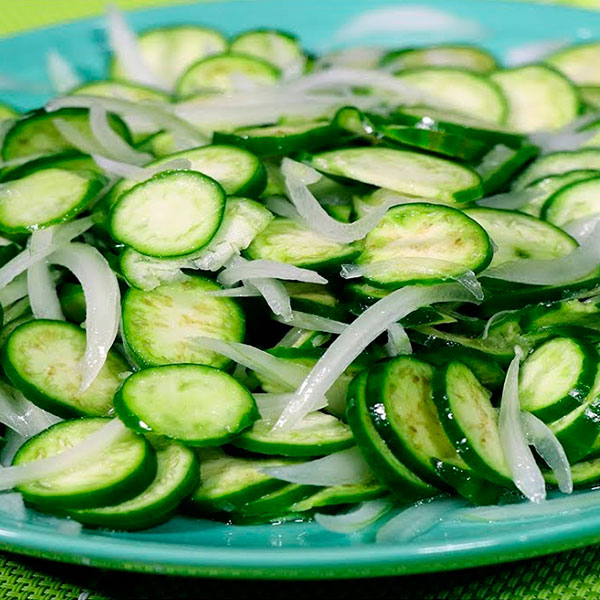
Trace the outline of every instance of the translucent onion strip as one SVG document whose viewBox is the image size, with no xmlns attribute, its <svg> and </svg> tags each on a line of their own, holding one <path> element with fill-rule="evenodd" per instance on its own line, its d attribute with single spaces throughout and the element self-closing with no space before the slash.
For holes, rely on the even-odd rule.
<svg viewBox="0 0 600 600">
<path fill-rule="evenodd" d="M 392 323 L 387 330 L 388 340 L 385 346 L 386 351 L 391 358 L 399 355 L 407 355 L 412 354 L 412 347 L 410 339 L 403 326 L 399 323 Z"/>
<path fill-rule="evenodd" d="M 7 467 L 0 470 L 0 490 L 7 490 L 24 483 L 51 477 L 82 464 L 89 460 L 95 459 L 97 455 L 115 443 L 127 430 L 118 419 L 114 419 L 93 433 L 80 443 L 54 456 L 21 465 Z"/>
<path fill-rule="evenodd" d="M 229 266 L 220 273 L 217 279 L 223 286 L 231 286 L 241 281 L 269 278 L 279 279 L 319 284 L 326 284 L 328 281 L 316 272 L 311 270 L 297 267 L 293 265 L 265 259 L 257 259 L 259 260 L 247 261 Z"/>
<path fill-rule="evenodd" d="M 283 394 L 261 393 L 253 393 L 262 421 L 273 422 L 277 420 L 291 399 L 291 393 Z M 324 401 L 322 406 L 319 408 L 325 408 L 328 404 Z"/>
<path fill-rule="evenodd" d="M 592 233 L 600 221 L 600 214 L 593 214 L 595 215 L 577 218 L 570 221 L 561 227 L 581 245 Z"/>
<path fill-rule="evenodd" d="M 108 353 L 117 336 L 120 320 L 120 292 L 117 278 L 106 260 L 96 248 L 82 243 L 70 243 L 53 253 L 48 259 L 50 263 L 62 266 L 70 270 L 81 283 L 86 301 L 86 348 L 82 364 L 81 392 L 85 391 L 92 383 L 104 364 Z"/>
<path fill-rule="evenodd" d="M 292 309 L 290 318 L 277 317 L 274 319 L 279 322 L 303 329 L 313 331 L 317 331 L 335 334 L 341 334 L 348 326 L 348 324 L 321 316 L 293 310 Z"/>
<path fill-rule="evenodd" d="M 515 356 L 511 362 L 507 372 L 502 393 L 499 416 L 499 431 L 502 448 L 516 487 L 532 502 L 542 502 L 546 496 L 545 482 L 542 474 L 529 447 L 529 443 L 522 426 L 518 389 L 520 361 L 523 357 L 523 352 L 519 347 L 515 347 Z"/>
<path fill-rule="evenodd" d="M 357 448 L 353 447 L 312 461 L 288 466 L 263 468 L 262 471 L 278 479 L 293 483 L 321 486 L 330 486 L 347 485 L 363 483 L 373 478 L 372 471 Z"/>
<path fill-rule="evenodd" d="M 23 274 L 21 274 L 0 290 L 0 303 L 3 307 L 7 307 L 17 301 L 27 296 L 28 292 L 27 277 Z"/>
<path fill-rule="evenodd" d="M 104 154 L 105 150 L 95 139 L 91 138 L 80 131 L 81 130 L 67 120 L 62 118 L 54 118 L 52 121 L 55 127 L 60 133 L 70 144 L 83 153 L 92 155 L 93 154 Z"/>
<path fill-rule="evenodd" d="M 315 514 L 315 521 L 325 529 L 332 532 L 343 534 L 348 534 L 357 532 L 373 524 L 381 518 L 391 510 L 393 506 L 393 502 L 387 498 L 380 498 L 361 503 L 347 513 L 332 515 L 319 513 Z"/>
<path fill-rule="evenodd" d="M 525 189 L 516 191 L 504 193 L 486 197 L 476 202 L 480 206 L 509 210 L 517 210 L 536 200 L 546 193 L 538 189 Z"/>
<path fill-rule="evenodd" d="M 143 181 L 148 179 L 160 172 L 168 170 L 190 169 L 191 165 L 189 160 L 181 158 L 177 158 L 153 167 L 141 167 L 125 162 L 114 160 L 101 155 L 93 154 L 92 157 L 98 166 L 108 173 L 137 181 Z"/>
<path fill-rule="evenodd" d="M 573 490 L 573 484 L 571 468 L 563 447 L 550 428 L 542 421 L 529 412 L 521 412 L 521 424 L 528 441 L 542 458 L 554 473 L 560 490 L 564 493 L 570 494 Z"/>
<path fill-rule="evenodd" d="M 275 425 L 279 429 L 290 429 L 312 410 L 340 376 L 366 348 L 371 343 L 391 326 L 416 309 L 438 302 L 463 301 L 473 301 L 473 296 L 460 285 L 449 283 L 426 286 L 408 286 L 392 293 L 374 304 L 359 316 L 329 347 L 313 368 L 296 392 L 293 399 Z"/>
<path fill-rule="evenodd" d="M 64 317 L 51 271 L 47 259 L 43 259 L 30 266 L 27 272 L 27 289 L 32 312 L 36 319 L 43 319 L 64 320 Z M 32 236 L 36 235 L 35 231 Z"/>
<path fill-rule="evenodd" d="M 46 61 L 48 76 L 52 86 L 55 92 L 60 95 L 67 93 L 81 85 L 83 82 L 69 61 L 64 56 L 54 49 L 51 49 L 46 56 Z"/>
</svg>

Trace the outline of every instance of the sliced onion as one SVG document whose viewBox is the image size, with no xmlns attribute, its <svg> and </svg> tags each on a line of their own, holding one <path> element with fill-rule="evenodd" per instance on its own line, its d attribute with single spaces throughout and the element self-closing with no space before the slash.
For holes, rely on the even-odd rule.
<svg viewBox="0 0 600 600">
<path fill-rule="evenodd" d="M 366 348 L 373 341 L 393 324 L 418 308 L 438 302 L 463 301 L 473 301 L 473 296 L 458 284 L 445 283 L 427 286 L 408 286 L 392 293 L 374 304 L 361 314 L 327 349 L 295 393 L 293 399 L 275 425 L 276 429 L 290 429 L 312 410 L 340 376 Z"/>
<path fill-rule="evenodd" d="M 109 41 L 112 52 L 116 56 L 126 75 L 127 79 L 140 84 L 169 91 L 171 87 L 159 77 L 148 65 L 141 51 L 136 35 L 127 23 L 122 12 L 112 4 L 107 6 L 107 22 Z"/>
<path fill-rule="evenodd" d="M 557 258 L 545 260 L 539 259 L 523 259 L 505 263 L 485 271 L 484 276 L 514 282 L 542 285 L 561 285 L 582 279 L 596 272 L 600 261 L 600 220 L 589 235 L 584 239 L 583 243 L 569 254 Z"/>
<path fill-rule="evenodd" d="M 255 288 L 263 297 L 274 314 L 287 320 L 292 317 L 291 300 L 289 295 L 284 285 L 276 279 L 264 278 L 251 279 L 251 284 L 247 284 Z"/>
<path fill-rule="evenodd" d="M 342 50 L 325 54 L 319 57 L 314 64 L 314 70 L 330 69 L 336 67 L 341 67 L 365 69 L 373 69 L 377 67 L 385 52 L 382 48 L 367 46 L 360 46 L 347 48 Z"/>
<path fill-rule="evenodd" d="M 284 177 L 286 190 L 289 197 L 300 216 L 312 230 L 338 242 L 349 243 L 363 238 L 372 230 L 391 207 L 411 199 L 407 197 L 397 196 L 372 209 L 368 215 L 351 223 L 342 223 L 331 217 L 314 196 L 308 186 L 318 181 L 322 176 L 312 168 L 285 157 L 282 162 L 281 171 Z M 285 210 L 285 205 L 279 200 L 277 208 Z"/>
<path fill-rule="evenodd" d="M 218 275 L 217 279 L 223 286 L 231 286 L 241 281 L 269 278 L 279 279 L 319 284 L 326 284 L 328 281 L 316 272 L 311 270 L 297 267 L 293 265 L 265 259 L 259 259 L 237 264 L 228 267 Z"/>
<path fill-rule="evenodd" d="M 305 330 L 318 331 L 335 334 L 341 334 L 348 326 L 348 324 L 321 316 L 293 310 L 291 312 L 291 318 L 286 319 L 281 317 L 274 319 L 279 322 L 297 327 Z"/>
<path fill-rule="evenodd" d="M 262 294 L 253 286 L 247 285 L 243 285 L 238 287 L 232 288 L 228 288 L 219 290 L 215 290 L 206 292 L 206 294 L 218 297 L 258 297 Z"/>
<path fill-rule="evenodd" d="M 393 357 L 400 355 L 408 355 L 412 354 L 412 347 L 410 339 L 403 326 L 399 323 L 392 323 L 387 330 L 388 340 L 385 348 L 388 356 Z"/>
<path fill-rule="evenodd" d="M 94 225 L 93 221 L 91 217 L 87 217 L 64 224 L 55 225 L 39 231 L 38 238 L 40 245 L 33 250 L 29 247 L 8 262 L 0 268 L 0 289 L 4 287 L 20 274 L 27 270 L 30 266 L 48 256 L 63 245 L 66 244 L 86 231 Z"/>
<path fill-rule="evenodd" d="M 114 160 L 98 155 L 91 155 L 97 165 L 109 173 L 137 181 L 144 181 L 161 172 L 169 170 L 186 170 L 191 168 L 191 162 L 183 158 L 175 158 L 155 166 L 147 167 L 140 167 L 124 162 Z"/>
<path fill-rule="evenodd" d="M 359 265 L 349 264 L 342 265 L 340 274 L 342 278 L 349 279 L 361 277 L 372 277 L 391 268 L 396 268 L 405 266 L 423 275 L 433 275 L 458 282 L 471 292 L 476 299 L 480 301 L 484 298 L 483 290 L 474 272 L 468 269 L 463 269 L 462 273 L 455 275 L 448 275 L 446 271 L 449 268 L 464 268 L 454 263 L 439 259 L 424 257 L 399 257 L 392 259 Z"/>
<path fill-rule="evenodd" d="M 42 259 L 27 269 L 27 290 L 33 315 L 37 319 L 43 319 L 64 320 L 64 316 L 56 289 L 53 277 L 46 259 Z M 32 234 L 34 236 L 36 232 Z"/>
<path fill-rule="evenodd" d="M 553 472 L 557 480 L 559 489 L 564 493 L 570 494 L 573 490 L 573 483 L 571 469 L 570 465 L 562 445 L 550 428 L 542 421 L 529 412 L 521 412 L 521 424 L 529 444 L 533 445 L 536 451 L 543 459 Z"/>
<path fill-rule="evenodd" d="M 475 168 L 475 171 L 481 175 L 485 174 L 498 168 L 510 159 L 514 155 L 515 150 L 502 144 L 497 144 L 492 147 L 492 149 L 487 152 Z"/>
<path fill-rule="evenodd" d="M 268 422 L 273 422 L 277 420 L 291 399 L 291 394 L 289 393 L 282 394 L 268 393 L 253 393 L 262 420 Z M 324 400 L 322 408 L 326 408 L 327 404 Z"/>
<path fill-rule="evenodd" d="M 500 311 L 491 316 L 486 323 L 482 335 L 482 339 L 484 340 L 488 338 L 490 329 L 493 325 L 500 321 L 506 316 L 520 311 L 514 309 L 510 310 Z"/>
<path fill-rule="evenodd" d="M 67 93 L 81 85 L 83 81 L 76 72 L 72 65 L 64 56 L 54 49 L 47 52 L 46 59 L 47 69 L 50 82 L 55 92 L 60 95 Z"/>
<path fill-rule="evenodd" d="M 62 118 L 54 118 L 52 121 L 55 127 L 63 137 L 74 147 L 83 153 L 91 155 L 94 154 L 103 154 L 104 150 L 96 140 L 81 132 L 80 129 L 68 121 Z"/>
<path fill-rule="evenodd" d="M 89 116 L 90 127 L 92 134 L 101 147 L 105 150 L 106 155 L 122 162 L 138 165 L 145 164 L 153 158 L 151 154 L 138 151 L 133 148 L 116 132 L 112 128 L 108 119 L 108 114 L 105 108 L 99 102 L 90 107 Z"/>
<path fill-rule="evenodd" d="M 592 233 L 600 221 L 600 214 L 595 214 L 593 215 L 579 218 L 570 221 L 561 227 L 581 245 Z"/>
<path fill-rule="evenodd" d="M 4 308 L 23 298 L 28 295 L 27 278 L 25 274 L 21 274 L 0 290 L 0 303 Z"/>
<path fill-rule="evenodd" d="M 8 307 L 4 309 L 3 316 L 3 326 L 23 316 L 30 311 L 30 306 L 29 299 L 26 297 L 16 302 Z"/>
<path fill-rule="evenodd" d="M 361 530 L 373 524 L 390 511 L 393 506 L 392 500 L 385 498 L 380 498 L 361 503 L 347 513 L 332 515 L 319 513 L 315 514 L 315 521 L 325 529 L 332 532 L 343 534 L 350 534 Z"/>
<path fill-rule="evenodd" d="M 276 345 L 282 347 L 295 347 L 298 342 L 306 338 L 306 330 L 294 327 L 290 329 Z M 319 347 L 329 340 L 331 336 L 327 334 L 318 334 L 311 339 L 311 347 Z"/>
<path fill-rule="evenodd" d="M 81 283 L 86 301 L 86 348 L 82 364 L 81 392 L 85 391 L 95 379 L 105 362 L 109 351 L 117 336 L 120 320 L 120 292 L 117 278 L 106 260 L 96 248 L 82 243 L 71 243 L 60 248 L 49 257 L 48 262 L 68 268 Z"/>
<path fill-rule="evenodd" d="M 46 429 L 50 426 L 62 420 L 61 419 L 39 408 L 25 398 L 21 393 L 14 390 L 5 384 L 0 383 L 0 422 L 19 434 L 23 439 L 27 439 Z"/>
<path fill-rule="evenodd" d="M 451 517 L 452 513 L 466 505 L 466 501 L 460 498 L 435 498 L 419 502 L 405 509 L 378 529 L 376 536 L 376 543 L 394 543 L 405 542 L 416 538 L 426 533 L 441 522 Z"/>
<path fill-rule="evenodd" d="M 209 142 L 208 138 L 189 123 L 177 117 L 168 105 L 148 102 L 135 102 L 122 99 L 77 94 L 79 95 L 67 96 L 50 101 L 45 108 L 50 112 L 69 107 L 90 108 L 95 105 L 101 105 L 110 113 L 132 115 L 149 120 L 160 128 L 171 132 L 175 137 L 193 145 L 202 145 Z"/>
<path fill-rule="evenodd" d="M 545 483 L 540 469 L 531 451 L 521 423 L 518 388 L 520 362 L 523 357 L 522 350 L 517 346 L 515 350 L 515 357 L 511 362 L 507 372 L 502 393 L 499 416 L 499 430 L 501 445 L 515 485 L 531 502 L 537 503 L 546 499 Z"/>
<path fill-rule="evenodd" d="M 581 131 L 565 131 L 561 130 L 548 132 L 544 131 L 536 132 L 529 134 L 529 138 L 535 145 L 539 146 L 543 154 L 561 151 L 569 151 L 576 150 L 580 148 L 598 133 L 592 129 Z"/>
<path fill-rule="evenodd" d="M 0 512 L 15 521 L 24 521 L 27 516 L 25 504 L 21 494 L 19 493 L 7 493 L 5 492 L 0 495 Z"/>
<path fill-rule="evenodd" d="M 475 202 L 480 206 L 509 210 L 514 210 L 519 209 L 545 195 L 544 191 L 537 189 L 524 189 L 495 195 L 484 198 Z"/>
<path fill-rule="evenodd" d="M 202 348 L 222 355 L 269 378 L 274 379 L 288 387 L 292 388 L 302 382 L 308 371 L 306 367 L 276 357 L 262 350 L 246 344 L 205 337 L 195 337 L 192 341 Z"/>
<path fill-rule="evenodd" d="M 96 458 L 98 454 L 105 450 L 118 440 L 128 429 L 117 419 L 113 419 L 109 423 L 93 433 L 80 443 L 54 456 L 16 466 L 12 466 L 0 469 L 0 490 L 6 490 L 25 483 L 51 477 Z"/>
<path fill-rule="evenodd" d="M 5 434 L 5 443 L 0 452 L 0 464 L 3 466 L 7 466 L 11 465 L 16 453 L 26 440 L 26 438 L 22 436 L 9 427 Z"/>
<path fill-rule="evenodd" d="M 569 42 L 565 40 L 544 40 L 544 41 L 529 43 L 509 48 L 506 54 L 506 64 L 511 67 L 514 67 L 542 61 L 548 55 L 566 45 Z"/>
<path fill-rule="evenodd" d="M 295 465 L 263 468 L 261 471 L 281 480 L 293 483 L 320 486 L 330 486 L 347 485 L 363 483 L 373 478 L 372 471 L 356 446 L 349 449 L 333 453 L 325 457 Z"/>
</svg>

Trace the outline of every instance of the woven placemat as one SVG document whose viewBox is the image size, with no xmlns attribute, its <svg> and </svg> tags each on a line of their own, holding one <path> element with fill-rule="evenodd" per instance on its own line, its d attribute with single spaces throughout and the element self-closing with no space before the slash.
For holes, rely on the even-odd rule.
<svg viewBox="0 0 600 600">
<path fill-rule="evenodd" d="M 269 600 L 309 598 L 313 600 L 401 600 L 405 599 L 434 600 L 595 600 L 600 598 L 600 578 L 597 573 L 600 562 L 600 545 L 585 549 L 566 552 L 542 558 L 504 565 L 447 573 L 368 580 L 286 582 L 267 581 L 207 580 L 103 571 L 86 567 L 79 567 L 7 555 L 0 555 L 0 599 L 5 600 L 160 600 L 253 600 L 266 596 Z"/>
</svg>

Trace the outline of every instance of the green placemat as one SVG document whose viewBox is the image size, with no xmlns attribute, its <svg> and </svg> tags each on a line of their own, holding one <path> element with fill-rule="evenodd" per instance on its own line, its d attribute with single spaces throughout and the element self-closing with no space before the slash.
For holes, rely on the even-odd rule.
<svg viewBox="0 0 600 600">
<path fill-rule="evenodd" d="M 415 598 L 431 600 L 594 600 L 600 597 L 600 545 L 533 560 L 444 574 L 370 580 L 299 582 L 279 582 L 204 580 L 113 572 L 0 554 L 0 600 L 203 600 L 220 599 L 253 600 L 260 597 L 295 599 L 308 597 L 312 600 L 361 599 L 396 600 Z M 97 15 L 105 10 L 106 0 L 0 0 L 0 36 L 54 23 Z M 187 2 L 191 0 L 112 0 L 115 4 L 125 9 Z M 600 9 L 600 0 L 556 0 L 557 3 Z"/>
</svg>

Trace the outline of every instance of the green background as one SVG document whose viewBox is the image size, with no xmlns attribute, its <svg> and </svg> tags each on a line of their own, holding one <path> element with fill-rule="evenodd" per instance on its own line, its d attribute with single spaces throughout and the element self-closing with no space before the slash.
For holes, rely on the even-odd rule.
<svg viewBox="0 0 600 600">
<path fill-rule="evenodd" d="M 357 600 L 371 598 L 379 600 L 413 598 L 428 600 L 594 600 L 600 598 L 600 547 L 591 547 L 544 558 L 503 565 L 442 574 L 370 580 L 300 582 L 282 582 L 202 580 L 104 571 L 0 554 L 0 600 L 92 600 L 217 599 L 221 600 L 267 598 L 330 600 L 338 598 Z M 45 25 L 102 14 L 107 3 L 102 0 L 0 0 L 0 35 L 9 35 Z M 126 9 L 169 4 L 184 3 L 190 0 L 113 0 L 113 4 Z M 600 0 L 560 0 L 556 3 L 600 9 Z"/>
</svg>

